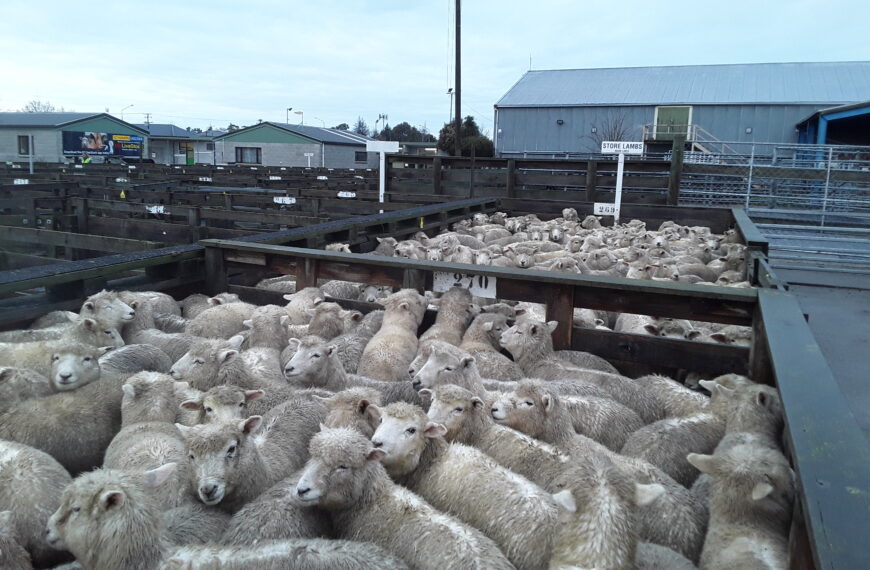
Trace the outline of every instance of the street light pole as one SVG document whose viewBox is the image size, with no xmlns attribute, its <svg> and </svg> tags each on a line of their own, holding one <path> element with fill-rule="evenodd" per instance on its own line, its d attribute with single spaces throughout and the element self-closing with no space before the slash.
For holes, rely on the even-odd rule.
<svg viewBox="0 0 870 570">
<path fill-rule="evenodd" d="M 461 0 L 456 0 L 455 5 L 456 14 L 455 15 L 455 99 L 455 143 L 454 156 L 461 156 Z"/>
<path fill-rule="evenodd" d="M 300 124 L 303 125 L 304 125 L 304 111 L 300 110 L 296 110 L 298 111 L 293 111 L 293 113 L 301 116 L 301 120 Z"/>
<path fill-rule="evenodd" d="M 121 117 L 121 120 L 124 120 L 124 111 L 134 106 L 134 104 L 131 104 L 121 109 L 120 113 Z"/>
<path fill-rule="evenodd" d="M 286 110 L 286 123 L 289 124 L 289 115 L 292 110 L 292 107 L 288 107 Z"/>
</svg>

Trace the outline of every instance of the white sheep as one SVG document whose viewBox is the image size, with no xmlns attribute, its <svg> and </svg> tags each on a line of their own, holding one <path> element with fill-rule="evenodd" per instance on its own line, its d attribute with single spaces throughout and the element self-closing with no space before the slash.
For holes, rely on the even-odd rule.
<svg viewBox="0 0 870 570">
<path fill-rule="evenodd" d="M 476 316 L 464 333 L 459 347 L 474 357 L 481 376 L 504 381 L 516 381 L 523 377 L 522 369 L 499 351 L 498 342 L 502 332 L 508 328 L 506 315 L 496 313 L 484 313 Z"/>
<path fill-rule="evenodd" d="M 471 321 L 480 311 L 479 307 L 472 302 L 472 295 L 468 290 L 458 287 L 453 287 L 440 298 L 429 301 L 438 309 L 434 324 L 419 337 L 419 345 L 418 350 L 433 340 L 438 340 L 458 346 L 462 341 L 463 334 Z"/>
<path fill-rule="evenodd" d="M 382 300 L 386 309 L 381 327 L 367 344 L 360 359 L 358 370 L 359 374 L 376 380 L 397 381 L 405 379 L 408 366 L 415 356 L 418 348 L 417 330 L 421 323 L 426 307 L 425 298 L 413 289 L 404 289 Z"/>
<path fill-rule="evenodd" d="M 385 453 L 373 447 L 370 441 L 356 431 L 345 428 L 326 428 L 311 439 L 310 458 L 296 486 L 296 498 L 307 507 L 317 506 L 330 512 L 338 535 L 371 542 L 404 560 L 408 565 L 422 570 L 450 568 L 455 569 L 509 569 L 513 567 L 493 542 L 478 531 L 437 510 L 410 491 L 393 483 L 379 461 Z"/>
<path fill-rule="evenodd" d="M 10 511 L 0 511 L 0 567 L 21 570 L 31 570 L 33 567 L 31 563 L 31 556 L 23 546 L 13 518 L 13 513 Z"/>
<path fill-rule="evenodd" d="M 0 413 L 24 400 L 42 397 L 55 393 L 52 383 L 45 376 L 27 368 L 5 367 L 0 367 Z"/>
<path fill-rule="evenodd" d="M 179 421 L 185 425 L 195 425 L 203 423 L 214 423 L 247 417 L 248 403 L 261 397 L 266 393 L 262 390 L 246 390 L 233 385 L 219 385 L 199 394 L 194 398 L 189 398 L 179 403 L 182 409 L 194 412 L 196 416 L 189 421 Z"/>
</svg>

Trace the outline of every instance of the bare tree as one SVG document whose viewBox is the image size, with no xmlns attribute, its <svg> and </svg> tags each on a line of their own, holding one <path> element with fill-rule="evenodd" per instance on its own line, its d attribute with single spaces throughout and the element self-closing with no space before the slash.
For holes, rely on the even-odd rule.
<svg viewBox="0 0 870 570">
<path fill-rule="evenodd" d="M 63 112 L 66 110 L 62 107 L 56 107 L 50 101 L 30 100 L 19 112 L 37 113 L 35 112 Z"/>
<path fill-rule="evenodd" d="M 625 111 L 611 111 L 601 118 L 600 122 L 591 125 L 595 132 L 582 137 L 591 141 L 596 149 L 600 149 L 602 141 L 627 141 L 630 133 L 630 128 L 627 124 L 627 117 Z"/>
</svg>

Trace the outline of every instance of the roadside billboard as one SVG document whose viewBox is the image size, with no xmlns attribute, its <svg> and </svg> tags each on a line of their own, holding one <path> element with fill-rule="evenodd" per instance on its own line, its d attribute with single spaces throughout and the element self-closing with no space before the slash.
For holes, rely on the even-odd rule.
<svg viewBox="0 0 870 570">
<path fill-rule="evenodd" d="M 62 147 L 64 155 L 80 155 L 85 152 L 93 156 L 120 156 L 137 157 L 142 154 L 143 136 L 85 131 L 62 131 Z"/>
</svg>

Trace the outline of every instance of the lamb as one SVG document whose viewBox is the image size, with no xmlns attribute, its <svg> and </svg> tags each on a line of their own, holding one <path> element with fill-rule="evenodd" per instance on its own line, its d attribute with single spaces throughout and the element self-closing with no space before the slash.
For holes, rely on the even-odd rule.
<svg viewBox="0 0 870 570">
<path fill-rule="evenodd" d="M 338 535 L 372 542 L 404 560 L 408 565 L 423 570 L 444 568 L 507 569 L 514 568 L 493 542 L 478 531 L 435 509 L 413 493 L 393 483 L 379 460 L 385 455 L 359 433 L 347 428 L 326 428 L 311 439 L 310 458 L 296 487 L 296 498 L 307 507 L 317 506 L 329 511 Z"/>
<path fill-rule="evenodd" d="M 521 362 L 519 357 L 510 348 L 508 350 L 527 375 L 537 377 L 526 369 L 527 365 L 531 369 L 542 363 L 550 363 L 558 366 L 563 364 L 591 370 L 596 370 L 612 374 L 618 374 L 617 369 L 604 359 L 590 353 L 568 350 L 554 351 L 552 347 L 552 339 L 548 334 L 554 330 L 556 321 L 550 321 L 542 328 L 543 321 L 532 316 L 527 311 L 525 306 L 522 313 L 517 314 L 522 316 L 522 322 L 536 322 L 538 326 L 535 330 L 534 338 L 527 340 L 528 345 L 521 348 L 518 336 L 513 344 L 523 356 L 526 365 Z M 522 335 L 532 328 L 531 325 L 521 325 L 519 317 L 514 327 L 504 331 L 499 340 L 500 346 L 505 347 L 500 340 L 519 330 Z M 543 333 L 544 329 L 549 329 L 547 333 Z M 536 331 L 540 331 L 539 336 Z"/>
<path fill-rule="evenodd" d="M 740 568 L 786 568 L 788 561 L 788 533 L 795 490 L 794 476 L 785 457 L 779 451 L 753 445 L 741 444 L 717 455 L 689 454 L 687 459 L 700 470 L 712 477 L 710 504 L 710 526 L 701 557 L 701 568 L 713 570 Z"/>
<path fill-rule="evenodd" d="M 181 316 L 181 308 L 174 298 L 167 294 L 155 291 L 119 291 L 118 295 L 122 301 L 126 303 L 133 309 L 138 309 L 138 305 L 146 302 L 152 305 L 156 313 L 168 315 Z"/>
<path fill-rule="evenodd" d="M 439 299 L 431 301 L 438 309 L 435 323 L 419 337 L 419 343 L 420 349 L 432 340 L 438 340 L 458 346 L 462 341 L 462 337 L 471 320 L 481 311 L 472 301 L 472 295 L 468 290 L 458 287 L 453 287 Z"/>
<path fill-rule="evenodd" d="M 326 245 L 324 249 L 327 251 L 341 252 L 346 253 L 352 253 L 349 244 L 343 243 L 332 243 Z"/>
<path fill-rule="evenodd" d="M 363 284 L 348 281 L 336 280 L 330 280 L 319 286 L 323 294 L 329 297 L 343 299 L 357 299 L 363 288 Z"/>
<path fill-rule="evenodd" d="M 635 570 L 697 570 L 696 566 L 684 556 L 664 546 L 646 542 L 638 542 L 635 561 Z"/>
<path fill-rule="evenodd" d="M 308 309 L 312 320 L 306 325 L 290 325 L 287 330 L 290 338 L 300 338 L 304 336 L 313 335 L 329 340 L 351 331 L 360 324 L 363 316 L 359 311 L 345 310 L 337 303 L 326 302 L 318 304 L 314 309 Z M 284 347 L 288 343 L 284 342 Z"/>
<path fill-rule="evenodd" d="M 184 425 L 194 425 L 206 423 L 214 423 L 247 417 L 248 402 L 261 398 L 265 392 L 261 390 L 247 390 L 231 385 L 220 385 L 212 388 L 195 398 L 187 399 L 181 402 L 180 407 L 197 413 L 190 423 L 182 421 Z"/>
<path fill-rule="evenodd" d="M 408 259 L 425 259 L 426 252 L 424 247 L 418 242 L 414 240 L 405 240 L 397 243 L 392 256 Z"/>
<path fill-rule="evenodd" d="M 73 342 L 78 342 L 95 346 L 123 346 L 124 342 L 119 331 L 115 328 L 107 328 L 94 319 L 85 317 L 78 317 L 67 325 L 40 329 L 28 329 L 0 332 L 0 342 L 19 343 L 27 343 L 31 342 L 62 339 Z"/>
<path fill-rule="evenodd" d="M 66 325 L 75 320 L 79 316 L 77 313 L 69 311 L 51 311 L 38 318 L 29 325 L 29 329 L 36 329 L 52 327 L 59 325 Z"/>
<path fill-rule="evenodd" d="M 99 337 L 103 337 L 105 343 L 96 345 L 92 342 L 79 342 L 67 337 L 55 340 L 14 343 L 0 343 L 0 362 L 5 364 L 22 368 L 28 368 L 46 376 L 51 373 L 52 359 L 46 356 L 64 352 L 67 346 L 74 345 L 107 347 L 100 352 L 106 352 L 112 348 L 125 345 L 119 333 L 110 329 L 105 329 L 111 331 L 108 335 L 91 319 L 83 319 L 81 323 L 91 323 L 73 326 L 77 327 L 93 328 Z"/>
<path fill-rule="evenodd" d="M 55 393 L 52 383 L 45 376 L 27 368 L 0 367 L 0 413 L 27 399 L 43 397 Z"/>
<path fill-rule="evenodd" d="M 168 373 L 172 365 L 170 358 L 164 351 L 151 345 L 135 344 L 129 344 L 110 351 L 99 358 L 100 367 L 104 374 L 115 375 L 127 375 L 142 371 L 148 371 Z"/>
<path fill-rule="evenodd" d="M 335 345 L 340 359 L 346 371 L 353 374 L 357 372 L 359 361 L 366 345 L 381 327 L 385 311 L 377 310 L 369 313 L 364 316 L 357 327 L 333 339 L 330 343 Z M 289 358 L 285 358 L 282 352 L 282 365 L 286 363 Z"/>
<path fill-rule="evenodd" d="M 202 294 L 195 294 L 191 295 L 179 302 L 183 317 L 187 319 L 192 319 L 204 310 L 218 305 L 237 302 L 241 302 L 239 296 L 233 293 L 221 293 L 212 297 L 208 297 Z"/>
<path fill-rule="evenodd" d="M 485 377 L 505 381 L 516 381 L 523 377 L 522 369 L 514 362 L 499 352 L 498 341 L 502 332 L 508 328 L 506 315 L 496 313 L 483 313 L 475 317 L 464 333 L 459 347 L 475 359 L 480 374 Z"/>
<path fill-rule="evenodd" d="M 104 290 L 88 297 L 83 304 L 79 312 L 79 316 L 95 319 L 107 328 L 115 328 L 120 330 L 124 324 L 133 320 L 135 313 L 134 309 L 124 302 L 117 292 Z"/>
<path fill-rule="evenodd" d="M 580 368 L 561 363 L 552 357 L 553 351 L 551 333 L 559 323 L 555 321 L 543 322 L 524 318 L 502 334 L 500 342 L 513 356 L 527 376 L 549 380 L 564 379 L 580 379 L 586 382 L 593 383 L 604 389 L 616 401 L 632 409 L 647 423 L 661 418 L 664 412 L 661 404 L 654 395 L 643 390 L 631 380 L 619 375 L 586 368 Z"/>
<path fill-rule="evenodd" d="M 255 567 L 267 570 L 280 570 L 290 567 L 306 570 L 325 570 L 329 568 L 366 569 L 385 568 L 389 570 L 405 568 L 401 563 L 374 546 L 346 541 L 304 540 L 264 541 L 254 546 L 173 546 L 169 536 L 160 529 L 165 523 L 153 498 L 152 490 L 161 486 L 171 473 L 173 466 L 169 464 L 158 469 L 139 474 L 110 470 L 98 470 L 81 476 L 65 489 L 61 505 L 48 522 L 48 536 L 56 542 L 65 544 L 85 568 L 134 568 L 145 570 L 176 568 L 240 570 Z"/>
<path fill-rule="evenodd" d="M 11 511 L 0 511 L 0 567 L 21 570 L 32 570 L 31 558 L 29 553 L 24 548 L 19 537 Z"/>
<path fill-rule="evenodd" d="M 662 485 L 665 491 L 661 498 L 649 507 L 645 506 L 638 511 L 641 536 L 646 539 L 670 547 L 697 561 L 702 545 L 706 521 L 706 513 L 703 506 L 693 495 L 656 467 L 644 461 L 625 457 L 586 437 L 575 432 L 569 412 L 561 397 L 548 390 L 548 383 L 540 381 L 525 381 L 517 391 L 516 405 L 499 422 L 569 453 L 574 457 L 606 459 L 640 483 L 654 483 Z M 668 520 L 662 519 L 662 512 L 667 513 Z"/>
<path fill-rule="evenodd" d="M 382 461 L 389 475 L 398 483 L 421 496 L 436 508 L 476 528 L 492 539 L 518 569 L 545 568 L 553 554 L 555 537 L 560 526 L 563 507 L 549 494 L 526 479 L 502 467 L 478 450 L 461 444 L 447 444 L 442 437 L 447 428 L 429 421 L 422 408 L 404 403 L 393 403 L 382 409 L 370 406 L 380 422 L 372 438 L 373 446 L 387 454 Z M 473 488 L 466 487 L 464 481 L 476 481 Z"/>
<path fill-rule="evenodd" d="M 359 300 L 371 303 L 376 303 L 380 299 L 386 298 L 388 296 L 392 293 L 392 288 L 388 286 L 370 285 L 363 286 L 363 288 L 358 298 Z"/>
<path fill-rule="evenodd" d="M 386 308 L 382 325 L 366 346 L 360 359 L 358 370 L 360 375 L 383 381 L 400 381 L 406 378 L 407 369 L 417 352 L 418 345 L 417 330 L 421 323 L 426 307 L 425 298 L 413 289 L 404 289 L 386 298 L 382 303 Z"/>
<path fill-rule="evenodd" d="M 294 398 L 272 411 L 265 419 L 261 416 L 252 416 L 246 419 L 199 425 L 191 427 L 176 424 L 184 435 L 189 451 L 191 488 L 202 503 L 212 506 L 217 505 L 229 512 L 234 512 L 258 496 L 264 491 L 302 466 L 307 459 L 307 443 L 327 413 L 324 403 L 304 398 Z M 256 436 L 251 435 L 263 425 L 263 431 Z"/>
<path fill-rule="evenodd" d="M 161 330 L 155 322 L 154 309 L 150 302 L 144 301 L 137 305 L 135 318 L 125 327 L 124 334 L 125 341 L 131 344 L 147 344 L 155 346 L 165 352 L 173 362 L 180 358 L 199 337 L 183 332 L 172 333 Z"/>
<path fill-rule="evenodd" d="M 378 245 L 372 252 L 373 255 L 379 255 L 391 257 L 394 255 L 395 249 L 398 242 L 395 238 L 389 237 L 384 238 L 376 237 Z"/>
<path fill-rule="evenodd" d="M 315 287 L 309 287 L 292 294 L 284 295 L 284 299 L 288 301 L 285 309 L 290 319 L 288 325 L 296 325 L 309 324 L 311 317 L 309 311 L 325 301 L 325 296 L 319 288 Z"/>
<path fill-rule="evenodd" d="M 51 515 L 58 507 L 62 491 L 71 481 L 70 475 L 57 461 L 47 454 L 29 446 L 11 441 L 0 440 L 0 479 L 3 483 L 0 487 L 0 511 L 11 511 L 11 524 L 21 545 L 26 549 L 35 564 L 41 568 L 61 563 L 66 557 L 64 553 L 51 548 L 44 542 L 44 531 L 46 523 Z M 14 568 L 9 565 L 3 568 Z"/>
<path fill-rule="evenodd" d="M 336 346 L 323 341 L 316 337 L 307 337 L 302 341 L 297 341 L 299 347 L 284 369 L 284 374 L 287 380 L 308 388 L 317 388 L 337 392 L 356 386 L 362 386 L 378 390 L 385 403 L 401 400 L 415 403 L 419 401 L 417 393 L 407 380 L 391 382 L 371 379 L 363 376 L 346 374 L 338 357 Z"/>
<path fill-rule="evenodd" d="M 324 399 L 324 401 L 328 408 L 328 413 L 323 423 L 327 427 L 346 427 L 355 429 L 368 438 L 372 437 L 377 425 L 377 419 L 372 410 L 372 405 L 381 405 L 381 393 L 372 388 L 364 387 L 355 387 L 344 390 Z"/>
<path fill-rule="evenodd" d="M 250 318 L 256 306 L 248 303 L 239 302 L 237 303 L 219 304 L 203 311 L 185 323 L 184 329 L 185 333 L 199 337 L 210 338 L 220 338 L 227 339 L 245 330 L 244 321 Z"/>
</svg>

